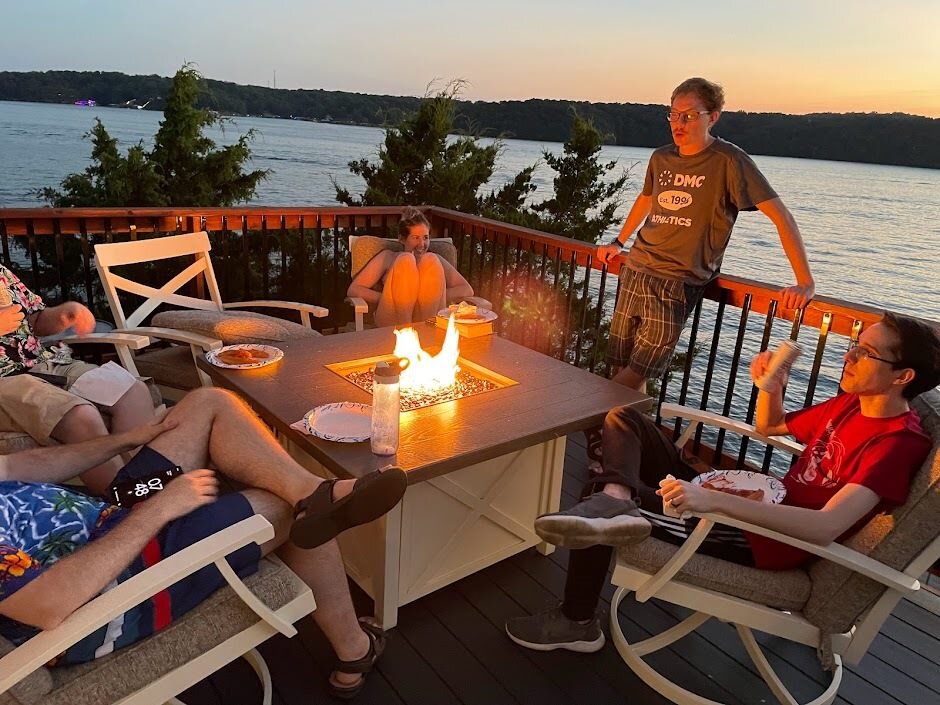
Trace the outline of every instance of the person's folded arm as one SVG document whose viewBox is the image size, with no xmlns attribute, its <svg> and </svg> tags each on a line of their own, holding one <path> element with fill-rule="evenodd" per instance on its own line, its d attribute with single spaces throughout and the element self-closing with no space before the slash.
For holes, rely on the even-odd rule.
<svg viewBox="0 0 940 705">
<path fill-rule="evenodd" d="M 108 532 L 52 565 L 36 578 L 0 602 L 0 614 L 19 622 L 45 630 L 54 628 L 77 609 L 100 594 L 140 553 L 151 539 L 169 522 L 215 500 L 218 492 L 218 482 L 212 470 L 196 470 L 175 479 L 160 493 L 137 507 Z"/>
<path fill-rule="evenodd" d="M 392 255 L 392 262 L 396 253 L 389 251 L 383 251 L 372 258 L 354 278 L 347 290 L 347 296 L 361 298 L 374 306 L 378 304 L 381 298 L 381 293 L 372 288 L 380 281 L 387 270 L 391 265 L 389 255 Z"/>
<path fill-rule="evenodd" d="M 787 505 L 769 504 L 677 480 L 668 482 L 657 492 L 667 501 L 675 501 L 675 507 L 678 512 L 690 511 L 702 513 L 716 512 L 799 539 L 819 545 L 827 545 L 835 540 L 878 506 L 881 498 L 869 488 L 858 484 L 848 484 L 838 491 L 821 509 L 817 510 Z"/>
<path fill-rule="evenodd" d="M 151 441 L 162 433 L 175 427 L 178 423 L 170 416 L 159 422 L 147 424 L 122 433 L 103 436 L 78 443 L 36 448 L 0 456 L 0 480 L 9 481 L 59 483 L 70 480 L 86 470 L 97 466 L 124 452 L 128 452 Z"/>
</svg>

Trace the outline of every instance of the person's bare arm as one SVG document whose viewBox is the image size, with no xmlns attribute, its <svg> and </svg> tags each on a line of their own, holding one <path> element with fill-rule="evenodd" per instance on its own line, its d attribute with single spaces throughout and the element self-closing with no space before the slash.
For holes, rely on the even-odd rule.
<svg viewBox="0 0 940 705">
<path fill-rule="evenodd" d="M 70 301 L 60 305 L 46 308 L 31 317 L 30 321 L 34 334 L 39 337 L 57 334 L 72 326 L 76 333 L 82 335 L 92 332 L 96 323 L 93 315 L 89 309 L 79 302 Z"/>
<path fill-rule="evenodd" d="M 786 385 L 788 380 L 788 373 L 784 372 L 781 376 L 778 384 L 772 389 L 760 390 L 758 395 L 755 412 L 755 427 L 758 432 L 767 436 L 777 436 L 790 434 L 785 419 L 786 415 L 783 406 L 783 389 Z M 766 350 L 754 357 L 750 368 L 752 379 L 755 383 L 764 373 L 773 354 L 770 350 Z"/>
<path fill-rule="evenodd" d="M 666 482 L 657 492 L 666 501 L 674 501 L 677 512 L 691 511 L 703 513 L 716 512 L 799 539 L 819 545 L 826 545 L 834 541 L 874 509 L 880 501 L 879 496 L 869 488 L 856 484 L 848 484 L 833 496 L 822 509 L 816 510 L 787 505 L 769 504 L 702 487 L 680 480 Z"/>
<path fill-rule="evenodd" d="M 639 228 L 650 213 L 652 206 L 652 197 L 640 193 L 637 197 L 620 232 L 614 242 L 607 245 L 600 245 L 597 250 L 597 256 L 600 261 L 605 264 L 618 255 L 633 232 Z"/>
<path fill-rule="evenodd" d="M 796 285 L 781 289 L 782 305 L 786 308 L 795 309 L 804 307 L 815 296 L 815 283 L 810 267 L 804 244 L 796 221 L 782 200 L 778 197 L 757 204 L 757 208 L 770 219 L 776 228 L 783 248 L 796 278 Z"/>
<path fill-rule="evenodd" d="M 0 480 L 11 481 L 59 483 L 73 478 L 86 470 L 97 466 L 123 452 L 127 452 L 150 442 L 160 434 L 175 427 L 178 423 L 170 418 L 159 422 L 144 425 L 119 434 L 108 435 L 78 443 L 30 449 L 7 455 L 0 455 Z"/>
<path fill-rule="evenodd" d="M 353 280 L 347 290 L 347 296 L 361 298 L 375 307 L 381 299 L 381 292 L 377 291 L 372 288 L 380 281 L 393 262 L 398 253 L 384 250 L 370 260 L 357 275 Z"/>
<path fill-rule="evenodd" d="M 115 527 L 101 538 L 96 539 L 50 567 L 34 580 L 0 602 L 0 614 L 20 622 L 45 630 L 54 628 L 77 609 L 98 595 L 131 563 L 153 537 L 169 522 L 215 500 L 218 492 L 217 480 L 212 470 L 195 470 L 175 479 L 161 492 L 135 509 Z"/>
<path fill-rule="evenodd" d="M 446 298 L 448 302 L 465 297 L 470 297 L 474 295 L 474 291 L 472 287 L 459 271 L 443 258 L 438 257 L 443 267 L 445 276 Z"/>
</svg>

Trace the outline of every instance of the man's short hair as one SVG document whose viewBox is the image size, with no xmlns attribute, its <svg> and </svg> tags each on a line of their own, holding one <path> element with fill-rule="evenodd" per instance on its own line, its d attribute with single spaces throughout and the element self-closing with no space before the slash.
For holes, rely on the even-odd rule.
<svg viewBox="0 0 940 705">
<path fill-rule="evenodd" d="M 937 330 L 922 321 L 902 315 L 886 312 L 880 322 L 893 331 L 896 342 L 890 352 L 899 361 L 893 365 L 895 369 L 910 368 L 914 370 L 916 376 L 903 390 L 902 395 L 909 400 L 928 390 L 932 389 L 940 384 L 940 337 Z"/>
<path fill-rule="evenodd" d="M 430 223 L 422 211 L 417 208 L 409 206 L 403 209 L 400 220 L 398 224 L 398 236 L 400 239 L 407 238 L 410 233 L 411 228 L 416 225 L 425 225 L 430 227 Z"/>
<path fill-rule="evenodd" d="M 720 112 L 723 108 L 725 100 L 724 91 L 721 85 L 700 77 L 692 77 L 679 84 L 672 93 L 671 101 L 675 100 L 679 95 L 695 95 L 709 112 Z"/>
</svg>

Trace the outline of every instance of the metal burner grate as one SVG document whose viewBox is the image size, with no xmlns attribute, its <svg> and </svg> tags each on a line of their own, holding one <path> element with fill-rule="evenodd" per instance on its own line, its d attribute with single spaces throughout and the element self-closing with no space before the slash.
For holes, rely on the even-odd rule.
<svg viewBox="0 0 940 705">
<path fill-rule="evenodd" d="M 496 390 L 517 384 L 515 381 L 462 358 L 458 358 L 459 370 L 454 384 L 432 392 L 417 392 L 402 389 L 400 407 L 403 412 L 461 399 Z M 327 368 L 371 394 L 374 381 L 374 368 L 378 362 L 395 360 L 393 356 L 388 355 L 325 365 Z"/>
</svg>

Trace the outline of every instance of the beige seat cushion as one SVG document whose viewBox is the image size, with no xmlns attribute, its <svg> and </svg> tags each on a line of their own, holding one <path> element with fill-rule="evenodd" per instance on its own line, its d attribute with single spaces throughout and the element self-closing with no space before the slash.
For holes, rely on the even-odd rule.
<svg viewBox="0 0 940 705">
<path fill-rule="evenodd" d="M 201 383 L 194 362 L 190 346 L 186 345 L 175 345 L 165 348 L 158 348 L 135 356 L 135 363 L 140 374 L 153 378 L 154 382 L 163 387 L 167 387 L 171 389 L 188 390 L 198 387 Z"/>
<path fill-rule="evenodd" d="M 271 316 L 245 311 L 226 311 L 174 310 L 165 311 L 155 315 L 152 320 L 154 326 L 170 328 L 199 334 L 220 340 L 226 345 L 250 343 L 273 344 L 291 339 L 318 336 L 319 333 L 300 324 Z"/>
<path fill-rule="evenodd" d="M 934 447 L 924 464 L 914 476 L 907 502 L 890 513 L 878 515 L 844 543 L 851 548 L 899 570 L 904 570 L 917 555 L 921 553 L 940 532 L 940 426 L 940 391 L 935 389 L 921 395 L 911 403 L 920 416 L 924 429 L 934 441 Z M 847 631 L 867 608 L 882 595 L 885 589 L 875 582 L 827 561 L 817 561 L 808 569 L 813 583 L 812 594 L 804 610 L 804 616 L 826 633 L 841 633 Z"/>
<path fill-rule="evenodd" d="M 105 702 L 114 702 L 132 693 L 173 669 L 193 659 L 258 621 L 259 617 L 241 601 L 228 586 L 219 590 L 204 603 L 162 631 L 143 641 L 91 662 L 74 666 L 43 669 L 47 676 L 40 676 L 42 685 L 51 682 L 52 688 L 41 700 L 25 700 L 21 702 L 45 705 L 98 705 Z M 261 561 L 258 573 L 244 581 L 269 608 L 278 609 L 308 589 L 304 583 L 276 558 L 266 558 Z"/>
<path fill-rule="evenodd" d="M 811 585 L 809 577 L 804 570 L 769 571 L 740 565 L 705 555 L 694 555 L 675 577 L 679 581 L 781 609 L 799 611 L 806 602 L 810 594 Z M 639 543 L 619 549 L 617 559 L 651 574 L 657 572 L 673 555 L 679 547 L 652 537 Z"/>
<path fill-rule="evenodd" d="M 380 238 L 373 236 L 351 236 L 350 240 L 351 260 L 351 277 L 354 278 L 370 260 L 383 250 L 390 250 L 399 252 L 405 250 L 402 244 L 398 239 L 386 238 Z M 456 267 L 457 257 L 457 251 L 451 238 L 431 238 L 428 251 L 440 256 L 452 265 Z"/>
</svg>

